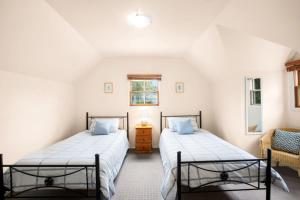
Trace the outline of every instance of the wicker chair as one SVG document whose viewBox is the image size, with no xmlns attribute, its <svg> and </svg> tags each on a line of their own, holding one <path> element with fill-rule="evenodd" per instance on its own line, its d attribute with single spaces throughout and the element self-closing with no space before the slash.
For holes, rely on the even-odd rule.
<svg viewBox="0 0 300 200">
<path fill-rule="evenodd" d="M 272 160 L 277 162 L 277 165 L 286 166 L 288 166 L 292 168 L 296 168 L 298 172 L 298 176 L 300 177 L 300 155 L 297 155 L 281 151 L 275 150 L 273 148 L 272 153 Z M 265 158 L 266 156 L 267 149 L 270 148 L 271 150 L 271 145 L 273 134 L 274 136 L 275 129 L 270 129 L 260 140 L 260 154 L 261 158 Z M 287 128 L 281 128 L 279 129 L 293 132 L 300 132 L 300 130 L 299 129 Z"/>
</svg>

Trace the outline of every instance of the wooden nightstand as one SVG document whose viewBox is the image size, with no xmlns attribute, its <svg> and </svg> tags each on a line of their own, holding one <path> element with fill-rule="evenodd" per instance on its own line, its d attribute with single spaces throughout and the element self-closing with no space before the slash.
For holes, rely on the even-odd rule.
<svg viewBox="0 0 300 200">
<path fill-rule="evenodd" d="M 140 125 L 137 125 L 136 128 L 135 148 L 136 152 L 139 153 L 151 153 L 152 151 L 152 125 L 148 125 L 144 126 Z"/>
</svg>

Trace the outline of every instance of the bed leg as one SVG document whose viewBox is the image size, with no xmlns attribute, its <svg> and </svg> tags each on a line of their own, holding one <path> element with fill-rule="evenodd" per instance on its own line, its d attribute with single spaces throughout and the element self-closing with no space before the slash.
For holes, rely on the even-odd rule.
<svg viewBox="0 0 300 200">
<path fill-rule="evenodd" d="M 100 165 L 99 158 L 99 154 L 97 154 L 95 155 L 95 159 L 96 175 L 96 200 L 101 200 L 101 189 L 100 174 Z"/>
<path fill-rule="evenodd" d="M 3 173 L 3 156 L 4 155 L 0 154 L 0 200 L 4 200 L 5 190 L 4 184 Z"/>
<path fill-rule="evenodd" d="M 181 151 L 177 152 L 177 200 L 181 200 L 181 152 L 179 152 Z"/>
<path fill-rule="evenodd" d="M 202 111 L 199 111 L 199 119 L 200 117 L 199 122 L 199 128 L 202 128 Z"/>
<path fill-rule="evenodd" d="M 128 111 L 126 115 L 127 117 L 127 121 L 126 119 L 127 123 L 126 121 L 127 125 L 126 123 L 127 127 L 127 138 L 129 141 L 129 133 L 130 129 L 129 128 L 129 115 Z M 123 128 L 124 128 L 124 127 L 123 126 Z"/>
<path fill-rule="evenodd" d="M 86 130 L 89 130 L 89 122 L 88 124 L 89 120 L 89 114 L 90 113 L 86 112 Z"/>
<path fill-rule="evenodd" d="M 160 112 L 160 135 L 162 132 L 162 112 Z"/>
<path fill-rule="evenodd" d="M 271 149 L 268 149 L 267 152 L 267 161 L 266 176 L 266 200 L 271 200 L 271 166 L 272 154 Z"/>
</svg>

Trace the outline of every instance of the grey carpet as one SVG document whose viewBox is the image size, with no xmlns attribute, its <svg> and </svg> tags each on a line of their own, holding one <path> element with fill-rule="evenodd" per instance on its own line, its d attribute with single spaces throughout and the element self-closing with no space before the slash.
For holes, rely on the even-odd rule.
<svg viewBox="0 0 300 200">
<path fill-rule="evenodd" d="M 160 200 L 160 189 L 163 173 L 160 155 L 158 151 L 148 155 L 136 154 L 133 152 L 129 152 L 118 177 L 116 181 L 116 189 L 117 191 L 112 200 Z M 290 193 L 286 193 L 281 189 L 275 186 L 272 186 L 272 200 L 300 200 L 300 178 L 298 178 L 297 172 L 285 167 L 275 168 L 283 177 L 287 183 L 290 189 Z M 240 192 L 227 192 L 194 194 L 190 195 L 184 195 L 183 199 L 188 200 L 209 200 L 213 199 L 224 200 L 263 200 L 265 196 L 265 191 L 242 191 Z"/>
<path fill-rule="evenodd" d="M 158 151 L 153 152 L 155 153 L 149 154 L 137 154 L 133 152 L 129 152 L 126 158 L 122 168 L 118 177 L 116 181 L 116 194 L 114 195 L 112 200 L 160 200 L 160 187 L 162 180 L 163 173 L 161 161 L 160 156 Z"/>
<path fill-rule="evenodd" d="M 158 150 L 151 154 L 137 154 L 131 151 L 130 151 L 127 156 L 120 172 L 115 182 L 116 186 L 116 193 L 111 200 L 161 200 L 160 190 L 163 174 L 162 166 L 160 156 Z M 286 181 L 290 189 L 290 193 L 285 192 L 276 186 L 272 186 L 272 200 L 300 200 L 300 179 L 295 171 L 285 167 L 275 168 L 283 177 Z M 203 193 L 195 195 L 184 195 L 184 200 L 209 200 L 213 199 L 220 200 L 265 200 L 265 191 L 243 191 L 241 192 L 230 192 L 208 193 Z"/>
</svg>

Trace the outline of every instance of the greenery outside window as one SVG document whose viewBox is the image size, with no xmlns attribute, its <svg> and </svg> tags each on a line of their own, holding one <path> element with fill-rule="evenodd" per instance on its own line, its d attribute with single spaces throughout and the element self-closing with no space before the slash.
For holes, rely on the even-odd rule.
<svg viewBox="0 0 300 200">
<path fill-rule="evenodd" d="M 261 85 L 260 78 L 255 78 L 251 80 L 250 89 L 250 104 L 253 105 L 261 105 Z"/>
<path fill-rule="evenodd" d="M 159 101 L 158 80 L 131 80 L 130 83 L 130 105 L 133 106 L 157 106 L 159 105 Z"/>
</svg>

